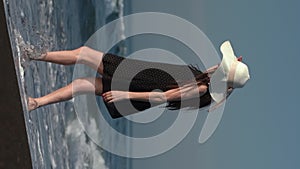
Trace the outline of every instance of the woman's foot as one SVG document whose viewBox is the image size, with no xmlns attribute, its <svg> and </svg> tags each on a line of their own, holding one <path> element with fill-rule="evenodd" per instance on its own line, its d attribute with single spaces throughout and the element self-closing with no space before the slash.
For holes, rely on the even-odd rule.
<svg viewBox="0 0 300 169">
<path fill-rule="evenodd" d="M 24 62 L 32 60 L 41 60 L 45 57 L 47 53 L 45 49 L 37 47 L 35 47 L 28 42 L 28 40 L 26 43 L 20 33 L 18 31 L 14 30 L 15 32 L 17 47 L 19 48 L 21 55 L 21 59 L 23 59 L 23 63 Z"/>
<path fill-rule="evenodd" d="M 42 50 L 35 48 L 33 45 L 27 44 L 23 46 L 23 51 L 26 56 L 28 56 L 29 60 L 41 60 L 45 58 L 47 54 L 46 52 L 40 51 Z"/>
<path fill-rule="evenodd" d="M 31 111 L 39 107 L 38 102 L 33 98 L 29 97 L 28 100 L 28 110 Z"/>
</svg>

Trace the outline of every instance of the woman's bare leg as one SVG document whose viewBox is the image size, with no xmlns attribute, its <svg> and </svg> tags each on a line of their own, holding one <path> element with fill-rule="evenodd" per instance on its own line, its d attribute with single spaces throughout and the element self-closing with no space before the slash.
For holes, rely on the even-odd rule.
<svg viewBox="0 0 300 169">
<path fill-rule="evenodd" d="M 100 78 L 95 78 L 89 77 L 91 78 L 83 78 L 74 80 L 72 83 L 49 94 L 39 98 L 29 98 L 28 103 L 28 107 L 29 111 L 33 110 L 39 107 L 54 103 L 65 101 L 70 99 L 77 95 L 87 93 L 94 93 L 98 95 L 102 95 L 102 79 Z"/>
<path fill-rule="evenodd" d="M 98 72 L 98 73 L 103 74 L 103 65 L 102 63 L 103 53 L 90 48 L 85 46 L 79 48 L 74 50 L 58 51 L 48 52 L 35 60 L 45 61 L 60 64 L 67 65 L 71 65 L 76 63 L 84 64 L 90 67 Z"/>
</svg>

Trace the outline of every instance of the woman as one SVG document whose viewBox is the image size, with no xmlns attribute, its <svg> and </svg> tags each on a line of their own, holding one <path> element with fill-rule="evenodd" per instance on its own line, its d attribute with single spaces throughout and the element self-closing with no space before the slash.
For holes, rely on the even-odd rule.
<svg viewBox="0 0 300 169">
<path fill-rule="evenodd" d="M 174 110 L 184 107 L 199 108 L 209 105 L 213 99 L 221 103 L 221 99 L 214 97 L 214 93 L 209 92 L 210 77 L 217 69 L 221 67 L 226 77 L 228 77 L 228 93 L 235 88 L 243 87 L 249 78 L 248 67 L 244 64 L 238 61 L 242 58 L 236 58 L 229 42 L 222 43 L 221 50 L 223 54 L 223 59 L 220 66 L 215 66 L 203 72 L 190 65 L 178 65 L 145 61 L 130 59 L 107 53 L 105 54 L 87 47 L 83 47 L 70 51 L 64 51 L 48 52 L 44 54 L 34 56 L 30 55 L 30 59 L 49 62 L 66 65 L 71 65 L 77 63 L 85 64 L 97 71 L 103 77 L 89 77 L 74 80 L 72 83 L 45 96 L 38 98 L 29 98 L 28 103 L 28 108 L 30 111 L 42 106 L 71 99 L 74 96 L 84 93 L 93 93 L 103 97 L 104 102 L 112 118 L 116 118 L 141 111 L 149 108 L 153 106 L 167 102 L 167 108 Z M 119 112 L 114 104 L 123 104 L 128 104 L 128 99 L 135 109 L 128 112 Z M 114 79 L 117 79 L 119 88 L 111 88 Z M 130 70 L 143 70 L 131 77 Z M 192 77 L 182 73 L 188 68 L 192 73 Z M 175 80 L 168 72 L 176 72 L 178 79 Z M 130 81 L 129 89 L 121 88 Z M 230 65 L 235 65 L 234 70 L 230 70 Z M 159 68 L 167 69 L 168 71 L 162 70 Z M 153 91 L 158 88 L 161 91 Z M 148 67 L 148 69 L 141 69 L 144 67 Z"/>
</svg>

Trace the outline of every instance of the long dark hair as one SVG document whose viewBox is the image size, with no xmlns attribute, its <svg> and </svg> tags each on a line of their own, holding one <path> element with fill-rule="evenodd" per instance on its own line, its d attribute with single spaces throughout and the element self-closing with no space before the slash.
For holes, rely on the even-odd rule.
<svg viewBox="0 0 300 169">
<path fill-rule="evenodd" d="M 207 88 L 207 92 L 199 98 L 193 98 L 184 100 L 174 101 L 169 101 L 166 107 L 170 110 L 177 110 L 181 108 L 185 108 L 187 107 L 191 109 L 195 109 L 202 108 L 209 105 L 210 104 L 212 99 L 209 93 L 209 91 Z M 204 73 L 194 66 L 190 64 L 188 66 L 192 72 L 195 78 L 195 79 L 192 80 L 196 80 L 198 86 L 202 85 L 206 85 L 209 89 L 209 85 L 210 79 L 207 72 L 204 72 Z M 191 81 L 187 81 L 184 83 L 188 83 Z"/>
</svg>

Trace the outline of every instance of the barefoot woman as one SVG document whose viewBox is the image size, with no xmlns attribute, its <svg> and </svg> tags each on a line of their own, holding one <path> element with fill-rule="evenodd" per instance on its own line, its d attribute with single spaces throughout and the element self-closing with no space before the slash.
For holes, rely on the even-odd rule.
<svg viewBox="0 0 300 169">
<path fill-rule="evenodd" d="M 196 68 L 190 65 L 179 65 L 144 61 L 131 59 L 122 57 L 107 53 L 105 54 L 87 47 L 81 47 L 75 50 L 69 51 L 48 52 L 37 57 L 31 57 L 31 59 L 66 65 L 71 65 L 77 63 L 84 64 L 96 70 L 103 77 L 89 77 L 74 80 L 72 83 L 45 96 L 38 98 L 29 98 L 28 105 L 29 110 L 33 110 L 39 107 L 58 102 L 68 100 L 79 94 L 88 93 L 93 93 L 103 97 L 104 102 L 112 118 L 116 118 L 148 109 L 152 106 L 167 102 L 167 108 L 174 110 L 184 107 L 199 108 L 204 107 L 210 104 L 214 98 L 213 94 L 209 92 L 210 76 L 219 68 L 222 70 L 227 80 L 228 91 L 227 96 L 231 93 L 234 88 L 239 88 L 243 87 L 249 78 L 248 68 L 244 63 L 240 62 L 242 58 L 236 58 L 229 42 L 222 43 L 221 49 L 223 56 L 221 64 L 213 67 L 204 72 L 202 72 Z M 119 112 L 115 106 L 116 102 L 121 103 L 129 99 L 136 110 L 127 112 Z M 124 71 L 117 71 L 122 73 L 117 75 L 118 85 L 120 89 L 111 90 L 112 77 L 116 77 L 114 74 L 121 63 Z M 160 67 L 175 72 L 180 78 L 180 86 L 172 76 L 165 71 L 158 68 Z M 149 69 L 145 69 L 136 74 L 132 79 L 128 75 L 131 70 L 140 70 L 144 67 L 150 67 Z M 129 90 L 122 90 L 122 83 L 126 84 L 130 80 Z M 192 76 L 187 76 L 183 73 L 187 68 L 192 72 Z M 196 107 L 194 103 L 195 99 L 201 102 Z M 196 81 L 196 86 L 191 83 L 191 81 Z M 158 88 L 161 91 L 153 91 Z"/>
</svg>

